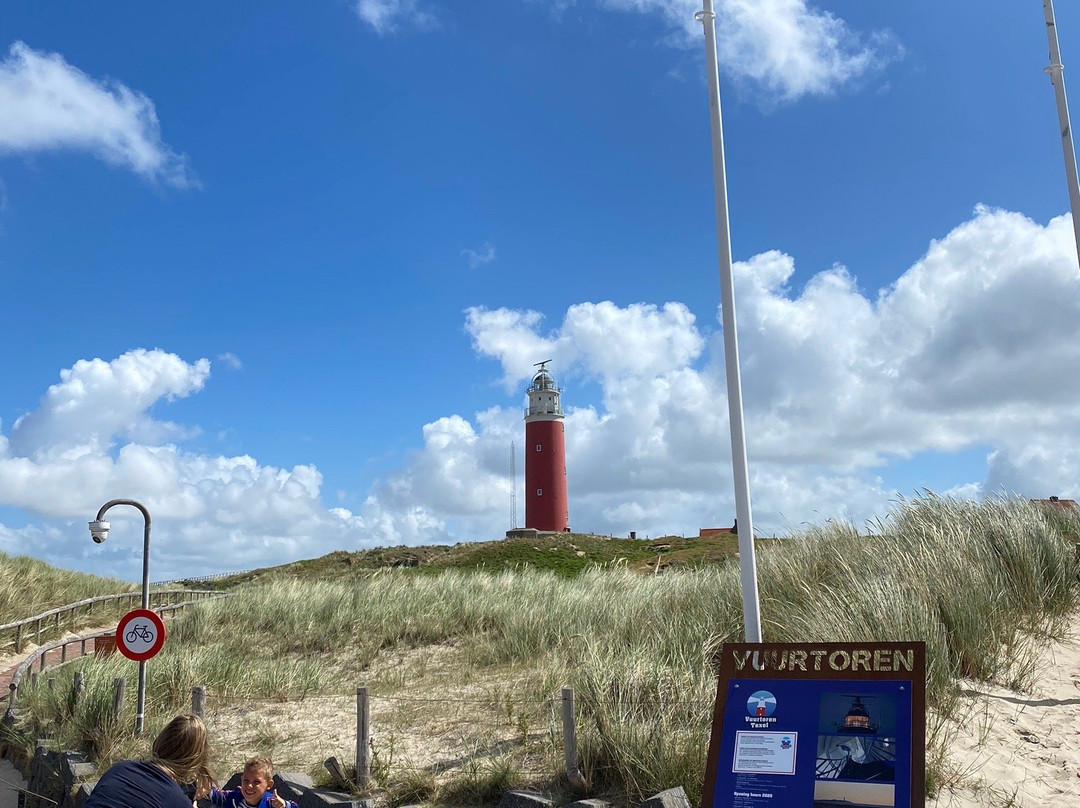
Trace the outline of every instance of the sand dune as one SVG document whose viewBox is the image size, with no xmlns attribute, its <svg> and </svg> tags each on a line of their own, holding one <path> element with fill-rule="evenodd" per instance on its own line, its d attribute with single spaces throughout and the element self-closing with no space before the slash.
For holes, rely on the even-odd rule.
<svg viewBox="0 0 1080 808">
<path fill-rule="evenodd" d="M 935 808 L 984 808 L 988 806 L 1026 806 L 1030 808 L 1069 808 L 1080 805 L 1080 616 L 1076 617 L 1068 640 L 1046 646 L 1033 692 L 1020 694 L 1001 688 L 968 682 L 963 688 L 966 713 L 963 725 L 950 727 L 955 734 L 950 744 L 951 759 L 967 786 L 941 794 L 926 804 Z"/>
</svg>

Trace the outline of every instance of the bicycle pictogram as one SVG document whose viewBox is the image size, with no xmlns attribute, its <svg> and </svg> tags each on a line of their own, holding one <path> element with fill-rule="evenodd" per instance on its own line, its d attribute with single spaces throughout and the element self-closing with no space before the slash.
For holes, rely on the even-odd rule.
<svg viewBox="0 0 1080 808">
<path fill-rule="evenodd" d="M 149 643 L 153 643 L 155 639 L 155 634 L 149 624 L 135 623 L 125 635 L 126 642 L 130 643 L 139 640 Z"/>
<path fill-rule="evenodd" d="M 127 658 L 142 663 L 154 656 L 160 651 L 166 639 L 167 631 L 165 624 L 158 614 L 148 609 L 140 609 L 131 610 L 117 624 L 114 635 L 117 649 Z"/>
</svg>

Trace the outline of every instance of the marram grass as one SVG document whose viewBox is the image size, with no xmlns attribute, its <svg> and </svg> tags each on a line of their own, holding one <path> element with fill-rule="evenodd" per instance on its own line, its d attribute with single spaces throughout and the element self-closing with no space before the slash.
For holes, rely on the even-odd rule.
<svg viewBox="0 0 1080 808">
<path fill-rule="evenodd" d="M 0 624 L 10 623 L 63 605 L 96 596 L 119 593 L 133 590 L 131 584 L 114 579 L 74 572 L 52 567 L 40 561 L 24 556 L 11 556 L 0 552 L 0 580 L 4 580 L 4 586 L 0 588 Z"/>
<path fill-rule="evenodd" d="M 522 703 L 542 701 L 564 684 L 576 689 L 578 738 L 585 775 L 596 791 L 633 801 L 679 784 L 698 802 L 716 682 L 709 660 L 721 642 L 741 640 L 742 622 L 738 567 L 730 563 L 653 577 L 618 569 L 594 569 L 574 578 L 525 570 L 495 573 L 452 571 L 429 577 L 388 569 L 343 583 L 279 581 L 238 589 L 233 597 L 186 611 L 171 624 L 169 643 L 150 668 L 150 712 L 157 725 L 187 706 L 192 685 L 204 683 L 216 701 L 299 700 L 312 695 L 346 693 L 362 682 L 363 672 L 385 651 L 451 645 L 463 653 L 467 671 L 533 670 L 528 691 L 512 695 Z M 926 641 L 929 703 L 940 717 L 955 709 L 958 680 L 971 677 L 1021 688 L 1031 681 L 1036 640 L 1060 637 L 1077 606 L 1077 572 L 1074 547 L 1080 539 L 1080 521 L 1066 513 L 1045 511 L 1025 501 L 1003 498 L 977 503 L 930 496 L 902 502 L 868 534 L 834 522 L 782 540 L 759 543 L 758 566 L 763 631 L 765 641 Z M 23 738 L 47 730 L 108 757 L 130 752 L 124 721 L 118 726 L 108 718 L 116 661 L 81 662 L 88 693 L 76 709 L 41 686 L 27 696 Z M 407 792 L 432 793 L 442 802 L 477 799 L 497 784 L 524 783 L 518 761 L 496 758 L 438 783 L 382 760 L 381 779 Z M 948 781 L 947 738 L 931 725 L 927 790 Z M 411 682 L 406 679 L 385 695 L 409 696 Z M 558 742 L 557 710 L 551 710 L 549 735 Z M 242 651 L 260 648 L 274 649 L 271 656 Z"/>
</svg>

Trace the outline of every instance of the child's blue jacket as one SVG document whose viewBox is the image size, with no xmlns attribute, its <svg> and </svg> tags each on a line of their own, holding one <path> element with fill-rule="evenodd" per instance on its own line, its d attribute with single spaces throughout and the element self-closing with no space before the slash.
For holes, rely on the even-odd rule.
<svg viewBox="0 0 1080 808">
<path fill-rule="evenodd" d="M 248 806 L 244 799 L 241 789 L 238 787 L 227 791 L 212 788 L 209 798 L 210 802 L 218 808 L 270 808 L 270 803 L 273 798 L 273 788 L 265 792 L 257 806 Z M 297 803 L 285 799 L 286 808 L 298 808 Z"/>
</svg>

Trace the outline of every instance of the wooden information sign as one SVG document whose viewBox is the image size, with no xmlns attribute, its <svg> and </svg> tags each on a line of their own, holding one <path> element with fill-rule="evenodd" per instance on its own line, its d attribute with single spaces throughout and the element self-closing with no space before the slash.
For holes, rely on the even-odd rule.
<svg viewBox="0 0 1080 808">
<path fill-rule="evenodd" d="M 702 808 L 779 808 L 788 806 L 864 808 L 921 808 L 924 804 L 925 746 L 925 643 L 855 643 L 723 644 L 719 656 L 719 673 Z"/>
</svg>

